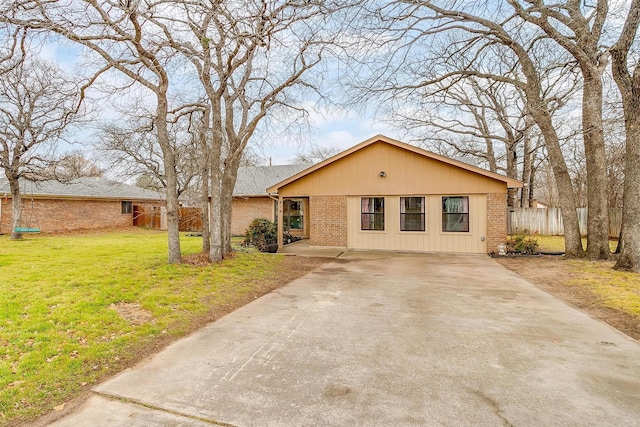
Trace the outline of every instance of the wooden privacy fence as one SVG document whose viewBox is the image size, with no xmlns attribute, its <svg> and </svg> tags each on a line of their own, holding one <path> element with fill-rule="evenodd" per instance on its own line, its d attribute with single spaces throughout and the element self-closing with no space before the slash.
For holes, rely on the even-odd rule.
<svg viewBox="0 0 640 427">
<path fill-rule="evenodd" d="M 153 229 L 161 229 L 161 207 L 155 206 L 133 205 L 133 225 L 135 226 L 148 228 Z"/>
<path fill-rule="evenodd" d="M 153 229 L 166 229 L 166 212 L 165 208 L 160 208 L 137 205 L 134 205 L 133 210 L 134 226 L 145 227 Z M 181 207 L 179 210 L 179 231 L 202 232 L 202 221 L 200 208 L 194 207 Z"/>
<path fill-rule="evenodd" d="M 564 235 L 562 212 L 560 208 L 515 208 L 510 214 L 508 224 L 509 234 L 515 234 L 525 232 L 536 232 L 542 235 Z M 622 208 L 609 208 L 609 237 L 618 239 L 622 221 Z M 579 224 L 581 235 L 587 235 L 587 208 L 577 208 Z"/>
<path fill-rule="evenodd" d="M 179 231 L 202 232 L 202 224 L 201 209 L 197 207 L 180 207 L 179 210 Z"/>
</svg>

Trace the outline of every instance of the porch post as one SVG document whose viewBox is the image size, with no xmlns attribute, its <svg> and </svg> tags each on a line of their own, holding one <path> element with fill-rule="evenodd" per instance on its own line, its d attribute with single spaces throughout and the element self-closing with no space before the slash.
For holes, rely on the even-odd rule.
<svg viewBox="0 0 640 427">
<path fill-rule="evenodd" d="M 279 250 L 283 248 L 283 231 L 284 233 L 283 224 L 283 199 L 281 195 L 278 195 L 278 202 L 277 229 L 277 233 L 278 248 Z"/>
</svg>

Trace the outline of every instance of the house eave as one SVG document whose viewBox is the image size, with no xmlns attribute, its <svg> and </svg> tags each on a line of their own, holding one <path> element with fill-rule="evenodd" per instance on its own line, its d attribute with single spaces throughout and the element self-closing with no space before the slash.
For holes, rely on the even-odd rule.
<svg viewBox="0 0 640 427">
<path fill-rule="evenodd" d="M 377 135 L 358 144 L 300 172 L 266 189 L 268 194 L 277 193 L 279 189 L 309 174 L 368 146 L 377 142 L 383 142 L 432 159 L 484 176 L 488 178 L 506 183 L 507 188 L 523 188 L 522 182 L 484 169 L 425 150 L 382 135 Z"/>
<path fill-rule="evenodd" d="M 58 195 L 50 194 L 22 194 L 22 199 L 57 200 L 82 200 L 105 201 L 124 201 L 147 202 L 163 202 L 166 200 L 162 198 L 143 198 L 137 197 L 133 198 L 129 197 L 115 197 L 93 196 Z M 12 198 L 11 193 L 4 193 L 1 198 Z"/>
</svg>

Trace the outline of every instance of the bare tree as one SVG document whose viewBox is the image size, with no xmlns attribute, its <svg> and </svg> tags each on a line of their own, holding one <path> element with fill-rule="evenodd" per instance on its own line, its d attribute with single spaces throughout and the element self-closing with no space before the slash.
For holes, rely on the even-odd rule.
<svg viewBox="0 0 640 427">
<path fill-rule="evenodd" d="M 625 149 L 626 137 L 624 111 L 619 89 L 611 73 L 605 73 L 604 85 L 605 83 L 605 89 L 604 116 L 603 121 L 606 147 L 607 151 L 607 168 L 608 184 L 607 191 L 609 202 L 608 204 L 610 208 L 622 208 L 623 204 L 624 182 Z"/>
<path fill-rule="evenodd" d="M 20 184 L 21 179 L 37 180 L 42 179 L 52 167 L 55 156 L 56 147 L 69 125 L 77 119 L 77 86 L 65 78 L 64 74 L 53 64 L 40 58 L 35 54 L 29 54 L 0 75 L 0 164 L 8 181 L 12 196 L 12 216 L 13 220 L 11 238 L 18 239 L 22 237 L 20 230 L 22 215 L 22 198 Z"/>
<path fill-rule="evenodd" d="M 168 16 L 155 15 L 151 17 L 162 29 L 170 47 L 180 52 L 194 66 L 210 107 L 210 126 L 208 146 L 211 203 L 210 222 L 210 260 L 214 262 L 222 259 L 230 250 L 230 221 L 232 194 L 244 150 L 260 124 L 266 117 L 284 109 L 305 113 L 293 95 L 308 89 L 314 90 L 314 85 L 304 78 L 315 67 L 321 64 L 325 47 L 334 40 L 326 37 L 327 20 L 333 12 L 341 7 L 340 3 L 299 0 L 258 2 L 243 0 L 234 2 L 166 2 L 165 6 L 173 12 Z"/>
<path fill-rule="evenodd" d="M 532 117 L 543 136 L 558 188 L 565 227 L 565 252 L 569 258 L 579 256 L 583 253 L 581 242 L 573 187 L 552 116 L 558 102 L 545 88 L 553 86 L 546 80 L 566 78 L 561 65 L 567 63 L 566 54 L 560 54 L 546 37 L 513 13 L 509 14 L 501 5 L 490 3 L 477 8 L 468 4 L 470 11 L 464 10 L 465 4 L 456 9 L 449 1 L 441 7 L 438 2 L 418 2 L 394 1 L 373 12 L 380 24 L 370 31 L 381 31 L 382 46 L 394 56 L 382 64 L 382 69 L 359 86 L 370 88 L 376 93 L 383 93 L 391 86 L 407 91 L 415 91 L 440 85 L 448 87 L 463 79 L 471 76 L 505 83 L 517 88 L 524 95 L 526 112 Z M 411 81 L 398 83 L 398 73 L 413 74 L 418 70 L 422 71 Z M 553 74 L 542 71 L 554 68 L 559 71 Z M 373 54 L 369 62 L 381 60 Z M 365 60 L 365 66 L 376 67 Z M 410 51 L 415 47 L 417 52 Z"/>
<path fill-rule="evenodd" d="M 525 136 L 534 124 L 528 117 L 521 93 L 511 85 L 501 81 L 494 81 L 476 76 L 467 76 L 451 84 L 441 82 L 419 93 L 417 101 L 409 94 L 408 104 L 416 106 L 410 109 L 401 109 L 389 112 L 391 122 L 418 133 L 418 141 L 432 150 L 434 145 L 452 147 L 454 156 L 470 157 L 478 159 L 481 166 L 486 167 L 493 172 L 502 172 L 511 178 L 518 179 L 518 163 L 522 150 L 521 146 Z M 510 207 L 516 207 L 517 189 L 509 189 L 507 201 Z M 399 92 L 396 97 L 408 98 Z M 529 146 L 527 155 L 531 155 Z"/>
<path fill-rule="evenodd" d="M 622 225 L 620 255 L 614 268 L 621 270 L 640 272 L 640 67 L 637 52 L 632 56 L 630 51 L 636 37 L 640 20 L 640 0 L 632 0 L 626 20 L 620 36 L 618 40 L 611 50 L 613 75 L 621 94 L 624 111 L 626 139 L 624 194 L 623 199 L 623 221 Z"/>
<path fill-rule="evenodd" d="M 163 151 L 159 143 L 153 117 L 143 116 L 135 118 L 130 112 L 130 119 L 127 123 L 117 122 L 102 126 L 96 147 L 104 156 L 104 160 L 112 171 L 125 179 L 140 178 L 147 188 L 166 191 L 168 184 L 168 179 L 164 162 Z M 197 132 L 190 128 L 190 114 L 175 116 L 168 122 L 167 129 L 171 149 L 174 153 L 176 170 L 176 193 L 179 198 L 188 191 L 199 192 L 199 163 L 200 151 L 196 137 Z"/>
<path fill-rule="evenodd" d="M 609 0 L 598 0 L 592 5 L 576 0 L 547 4 L 540 0 L 536 0 L 521 2 L 517 0 L 507 0 L 520 18 L 541 28 L 546 34 L 574 57 L 581 71 L 583 80 L 582 126 L 586 163 L 586 175 L 588 198 L 588 212 L 587 227 L 588 231 L 587 248 L 590 260 L 608 259 L 610 255 L 608 239 L 608 208 L 606 162 L 606 156 L 603 126 L 603 89 L 602 76 L 608 64 L 608 56 L 606 50 L 601 48 L 601 40 L 609 10 Z"/>
<path fill-rule="evenodd" d="M 5 22 L 0 22 L 0 75 L 11 70 L 22 62 L 26 58 L 27 29 L 9 24 Z"/>
<path fill-rule="evenodd" d="M 531 207 L 534 197 L 534 190 L 537 186 L 536 175 L 538 160 L 538 154 L 544 145 L 540 132 L 534 132 L 534 126 L 535 122 L 531 116 L 527 115 L 525 118 L 526 123 L 522 137 L 522 160 L 521 180 L 524 184 L 520 197 L 520 206 L 524 208 Z"/>
<path fill-rule="evenodd" d="M 166 67 L 171 54 L 163 49 L 157 38 L 158 30 L 143 16 L 156 6 L 148 3 L 128 1 L 101 1 L 87 0 L 67 3 L 45 0 L 19 0 L 7 5 L 0 21 L 57 34 L 93 52 L 101 62 L 102 66 L 89 80 L 81 92 L 83 96 L 86 89 L 111 70 L 117 70 L 119 77 L 129 79 L 125 86 L 138 85 L 148 91 L 153 97 L 155 102 L 153 118 L 158 142 L 161 148 L 167 189 L 166 202 L 168 225 L 168 260 L 172 263 L 181 261 L 178 221 L 178 205 L 175 154 L 170 143 L 167 121 L 169 113 L 169 95 L 170 79 Z"/>
<path fill-rule="evenodd" d="M 98 177 L 103 176 L 103 170 L 93 161 L 86 157 L 85 153 L 77 150 L 66 153 L 56 160 L 54 164 L 45 172 L 45 176 L 60 181 L 67 181 L 83 177 Z"/>
<path fill-rule="evenodd" d="M 298 153 L 291 161 L 292 164 L 305 163 L 313 164 L 321 162 L 337 154 L 340 150 L 334 147 L 318 146 L 311 146 L 307 151 Z"/>
</svg>

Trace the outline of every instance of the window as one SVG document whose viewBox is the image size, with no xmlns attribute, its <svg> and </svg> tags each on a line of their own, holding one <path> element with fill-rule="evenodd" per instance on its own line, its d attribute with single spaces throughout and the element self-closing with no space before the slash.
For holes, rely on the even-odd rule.
<svg viewBox="0 0 640 427">
<path fill-rule="evenodd" d="M 361 230 L 384 230 L 384 198 L 380 197 L 363 197 L 361 200 Z"/>
<path fill-rule="evenodd" d="M 284 200 L 283 207 L 283 225 L 285 229 L 303 229 L 303 213 L 302 200 Z"/>
<path fill-rule="evenodd" d="M 121 204 L 121 213 L 124 214 L 131 214 L 132 212 L 132 202 L 130 201 L 122 201 Z"/>
<path fill-rule="evenodd" d="M 400 197 L 400 231 L 425 231 L 425 197 Z"/>
<path fill-rule="evenodd" d="M 469 196 L 457 196 L 455 197 L 442 197 L 442 232 L 469 232 Z"/>
</svg>

